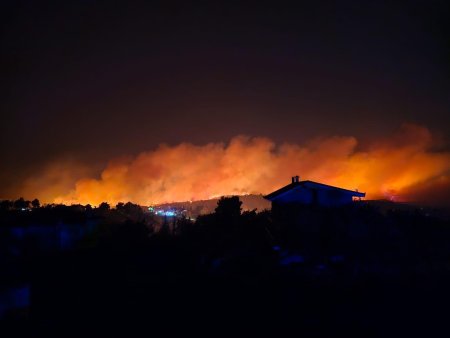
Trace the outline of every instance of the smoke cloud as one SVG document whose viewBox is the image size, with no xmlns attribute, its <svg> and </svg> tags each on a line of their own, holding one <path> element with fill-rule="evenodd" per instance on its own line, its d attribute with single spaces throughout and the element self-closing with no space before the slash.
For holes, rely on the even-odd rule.
<svg viewBox="0 0 450 338">
<path fill-rule="evenodd" d="M 299 174 L 301 178 L 366 192 L 368 199 L 385 198 L 400 201 L 422 201 L 435 202 L 447 197 L 441 191 L 450 191 L 450 151 L 436 151 L 436 142 L 427 128 L 405 123 L 397 133 L 388 138 L 374 142 L 361 150 L 355 137 L 337 137 L 318 138 L 300 145 L 287 143 L 278 145 L 268 138 L 237 136 L 228 143 L 211 143 L 201 146 L 185 143 L 174 146 L 162 145 L 153 150 L 144 152 L 134 157 L 122 157 L 111 160 L 98 177 L 91 174 L 80 177 L 80 173 L 90 172 L 85 166 L 70 163 L 65 167 L 62 163 L 52 164 L 40 174 L 27 180 L 24 184 L 22 192 L 28 196 L 41 198 L 46 202 L 76 203 L 97 205 L 104 201 L 115 204 L 121 201 L 130 201 L 144 205 L 168 202 L 207 199 L 223 195 L 242 194 L 266 194 L 289 183 L 291 176 Z"/>
</svg>

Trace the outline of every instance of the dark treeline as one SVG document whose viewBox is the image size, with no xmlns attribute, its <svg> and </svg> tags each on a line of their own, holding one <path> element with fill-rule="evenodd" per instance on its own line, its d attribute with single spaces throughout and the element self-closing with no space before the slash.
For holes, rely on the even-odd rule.
<svg viewBox="0 0 450 338">
<path fill-rule="evenodd" d="M 108 336 L 176 336 L 196 334 L 202 336 L 350 336 L 383 337 L 416 334 L 434 336 L 448 331 L 445 324 L 446 308 L 449 300 L 450 264 L 450 225 L 448 220 L 432 216 L 419 208 L 381 210 L 365 202 L 338 208 L 316 208 L 297 205 L 275 207 L 270 211 L 242 211 L 239 197 L 220 198 L 214 213 L 198 217 L 195 221 L 184 218 L 156 217 L 133 203 L 121 203 L 112 208 L 106 202 L 98 207 L 27 204 L 1 202 L 0 218 L 2 228 L 73 225 L 79 227 L 92 226 L 75 244 L 63 250 L 46 250 L 32 245 L 33 237 L 20 245 L 34 249 L 12 253 L 7 250 L 14 240 L 12 235 L 2 237 L 2 271 L 7 271 L 3 280 L 4 288 L 20 281 L 30 284 L 30 306 L 26 313 L 9 312 L 2 320 L 2 327 L 15 335 L 50 337 Z"/>
<path fill-rule="evenodd" d="M 93 207 L 89 204 L 86 205 L 76 204 L 68 206 L 63 204 L 48 204 L 42 205 L 37 198 L 31 201 L 20 198 L 14 201 L 10 200 L 0 200 L 0 215 L 3 217 L 0 225 L 25 225 L 33 223 L 43 223 L 40 225 L 49 225 L 55 220 L 66 223 L 75 223 L 88 218 L 98 217 L 117 221 L 116 217 L 120 216 L 119 220 L 127 219 L 140 220 L 144 219 L 144 212 L 143 208 L 136 204 L 130 202 L 124 203 L 119 203 L 113 208 L 106 202 L 101 203 L 98 207 Z"/>
</svg>

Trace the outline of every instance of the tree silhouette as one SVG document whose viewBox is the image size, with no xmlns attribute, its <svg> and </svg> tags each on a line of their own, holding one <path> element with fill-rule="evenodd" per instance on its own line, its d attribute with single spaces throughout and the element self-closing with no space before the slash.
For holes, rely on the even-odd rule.
<svg viewBox="0 0 450 338">
<path fill-rule="evenodd" d="M 35 207 L 35 209 L 40 207 L 40 202 L 36 197 L 35 199 L 31 201 L 31 204 L 34 209 Z"/>
<path fill-rule="evenodd" d="M 131 219 L 135 221 L 142 221 L 143 215 L 143 210 L 139 205 L 129 202 L 127 202 L 124 206 L 124 210 L 127 216 Z"/>
<path fill-rule="evenodd" d="M 116 210 L 120 212 L 123 215 L 132 220 L 136 222 L 140 222 L 143 221 L 144 215 L 143 209 L 139 205 L 129 202 L 125 203 L 119 202 L 116 206 Z"/>
<path fill-rule="evenodd" d="M 23 197 L 20 197 L 18 200 L 14 201 L 14 208 L 17 209 L 24 209 L 29 208 L 30 204 L 30 201 L 25 201 Z"/>
<path fill-rule="evenodd" d="M 99 205 L 98 209 L 99 207 L 99 210 L 104 211 L 108 211 L 110 210 L 110 206 L 107 202 L 103 202 Z"/>
<path fill-rule="evenodd" d="M 13 201 L 7 200 L 3 200 L 1 201 L 0 202 L 0 210 L 10 210 L 13 206 Z"/>
<path fill-rule="evenodd" d="M 242 207 L 241 209 L 241 207 L 242 203 L 239 198 L 238 196 L 234 196 L 230 197 L 221 197 L 218 202 L 215 211 L 216 215 L 220 218 L 229 219 L 234 219 L 238 218 L 241 214 Z"/>
</svg>

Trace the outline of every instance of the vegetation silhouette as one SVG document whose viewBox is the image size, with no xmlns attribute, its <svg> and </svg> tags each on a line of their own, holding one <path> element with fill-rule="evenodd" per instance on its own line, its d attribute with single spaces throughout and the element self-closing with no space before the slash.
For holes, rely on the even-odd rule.
<svg viewBox="0 0 450 338">
<path fill-rule="evenodd" d="M 226 336 L 234 335 L 269 336 L 290 335 L 325 336 L 334 335 L 384 337 L 417 333 L 430 335 L 447 330 L 441 309 L 450 299 L 448 289 L 450 278 L 450 224 L 448 218 L 435 216 L 427 209 L 388 204 L 382 208 L 375 203 L 360 202 L 344 207 L 326 208 L 297 205 L 274 206 L 271 211 L 243 210 L 238 196 L 220 198 L 214 213 L 200 216 L 194 221 L 185 217 L 157 217 L 138 205 L 131 203 L 118 203 L 113 209 L 105 202 L 96 207 L 77 205 L 39 205 L 23 200 L 0 202 L 0 262 L 3 274 L 0 296 L 18 285 L 30 285 L 30 306 L 25 314 L 10 309 L 0 319 L 1 327 L 17 335 L 45 337 L 78 337 L 88 330 L 91 334 L 101 336 L 133 336 L 142 333 L 155 336 L 178 336 L 182 334 Z"/>
</svg>

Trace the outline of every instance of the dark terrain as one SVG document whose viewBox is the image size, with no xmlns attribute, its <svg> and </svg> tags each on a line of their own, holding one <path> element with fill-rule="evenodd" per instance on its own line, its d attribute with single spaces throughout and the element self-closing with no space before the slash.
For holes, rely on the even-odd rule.
<svg viewBox="0 0 450 338">
<path fill-rule="evenodd" d="M 416 335 L 432 337 L 449 335 L 450 331 L 446 322 L 448 315 L 450 271 L 450 225 L 448 219 L 432 214 L 428 210 L 392 204 L 383 207 L 363 202 L 341 208 L 327 208 L 293 205 L 262 212 L 241 211 L 241 203 L 237 197 L 220 199 L 213 214 L 199 216 L 194 223 L 186 218 L 158 218 L 130 203 L 112 208 L 106 205 L 96 208 L 81 206 L 49 206 L 18 210 L 13 206 L 2 207 L 0 215 L 2 284 L 0 289 L 1 321 L 2 337 L 159 336 L 292 336 L 323 337 L 337 336 L 392 337 Z M 25 298 L 24 305 L 16 308 L 5 305 L 18 304 L 10 293 L 20 285 L 26 292 L 14 296 Z"/>
</svg>

